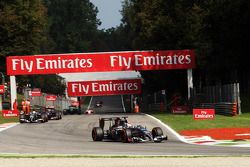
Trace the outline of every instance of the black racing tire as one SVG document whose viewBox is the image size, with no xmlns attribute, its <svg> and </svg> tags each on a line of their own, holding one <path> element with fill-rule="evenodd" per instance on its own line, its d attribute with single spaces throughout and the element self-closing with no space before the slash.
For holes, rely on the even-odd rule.
<svg viewBox="0 0 250 167">
<path fill-rule="evenodd" d="M 42 121 L 40 122 L 45 123 L 46 121 L 46 115 L 45 114 L 41 114 L 41 117 Z"/>
<path fill-rule="evenodd" d="M 77 113 L 79 115 L 83 114 L 82 113 L 81 110 L 78 110 Z"/>
<path fill-rule="evenodd" d="M 62 113 L 60 111 L 59 115 L 59 119 L 62 119 Z"/>
<path fill-rule="evenodd" d="M 132 142 L 132 129 L 128 128 L 126 129 L 124 129 L 121 133 L 121 138 L 122 142 L 127 143 Z"/>
<path fill-rule="evenodd" d="M 64 110 L 63 113 L 63 115 L 67 115 L 68 114 L 67 110 Z"/>
<path fill-rule="evenodd" d="M 56 112 L 56 120 L 59 120 L 60 118 L 59 112 Z"/>
<path fill-rule="evenodd" d="M 102 141 L 104 137 L 104 132 L 102 128 L 98 127 L 94 127 L 92 130 L 92 137 L 93 141 Z"/>
<path fill-rule="evenodd" d="M 21 114 L 19 116 L 19 121 L 20 123 L 24 123 L 24 121 L 20 119 L 25 119 L 25 115 Z"/>
<path fill-rule="evenodd" d="M 152 130 L 152 134 L 153 138 L 157 137 L 158 136 L 162 136 L 163 134 L 163 132 L 161 128 L 159 127 L 154 127 Z"/>
<path fill-rule="evenodd" d="M 45 122 L 48 122 L 49 118 L 48 120 L 48 116 L 49 115 L 45 114 Z"/>
</svg>

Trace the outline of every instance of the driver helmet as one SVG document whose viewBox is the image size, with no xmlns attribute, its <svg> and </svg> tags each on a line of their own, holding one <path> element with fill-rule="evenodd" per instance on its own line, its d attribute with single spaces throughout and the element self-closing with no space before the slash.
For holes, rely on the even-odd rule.
<svg viewBox="0 0 250 167">
<path fill-rule="evenodd" d="M 120 126 L 121 122 L 121 119 L 120 118 L 116 118 L 115 120 L 115 124 L 116 126 Z"/>
</svg>

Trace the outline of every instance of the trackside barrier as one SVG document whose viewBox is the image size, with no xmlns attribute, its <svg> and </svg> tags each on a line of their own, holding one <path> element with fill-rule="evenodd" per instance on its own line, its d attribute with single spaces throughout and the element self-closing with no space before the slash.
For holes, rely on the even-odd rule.
<svg viewBox="0 0 250 167">
<path fill-rule="evenodd" d="M 62 111 L 63 109 L 67 109 L 70 104 L 71 104 L 70 100 L 67 99 L 63 97 L 57 97 L 55 101 L 47 101 L 46 98 L 47 94 L 43 93 L 42 94 L 41 96 L 36 96 L 31 98 L 31 105 L 34 106 L 40 106 L 45 107 L 49 105 L 50 106 L 54 106 L 57 110 L 61 110 Z"/>
<path fill-rule="evenodd" d="M 215 109 L 215 114 L 230 116 L 236 116 L 237 114 L 237 103 L 223 102 L 219 103 L 202 103 L 193 105 L 193 108 L 202 108 L 211 109 Z"/>
<path fill-rule="evenodd" d="M 237 103 L 235 103 L 237 102 L 233 103 L 232 109 L 233 111 L 233 115 L 236 116 L 237 114 Z"/>
</svg>

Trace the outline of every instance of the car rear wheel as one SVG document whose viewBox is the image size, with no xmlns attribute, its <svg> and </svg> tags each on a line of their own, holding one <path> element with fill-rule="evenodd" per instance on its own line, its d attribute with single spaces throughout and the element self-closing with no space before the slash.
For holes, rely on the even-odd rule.
<svg viewBox="0 0 250 167">
<path fill-rule="evenodd" d="M 46 115 L 43 113 L 42 112 L 41 117 L 42 121 L 40 122 L 45 123 L 46 121 Z"/>
<path fill-rule="evenodd" d="M 92 137 L 93 141 L 102 141 L 104 137 L 104 133 L 102 128 L 98 127 L 94 127 L 92 130 Z"/>
<path fill-rule="evenodd" d="M 131 142 L 132 142 L 132 129 L 128 128 L 129 129 L 124 129 L 121 134 L 121 138 L 122 142 L 126 143 Z"/>
<path fill-rule="evenodd" d="M 163 132 L 161 128 L 160 127 L 156 127 L 152 129 L 152 134 L 153 138 L 157 137 L 158 136 L 162 136 L 163 134 Z"/>
<path fill-rule="evenodd" d="M 60 111 L 59 118 L 60 119 L 62 119 L 62 113 Z"/>
<path fill-rule="evenodd" d="M 59 112 L 57 110 L 56 115 L 56 120 L 59 120 L 60 118 Z"/>
<path fill-rule="evenodd" d="M 68 114 L 67 110 L 63 110 L 63 115 L 67 115 Z"/>
</svg>

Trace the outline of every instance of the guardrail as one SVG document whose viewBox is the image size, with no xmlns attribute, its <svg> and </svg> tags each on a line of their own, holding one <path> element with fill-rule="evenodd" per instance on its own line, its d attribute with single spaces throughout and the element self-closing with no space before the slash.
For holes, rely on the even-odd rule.
<svg viewBox="0 0 250 167">
<path fill-rule="evenodd" d="M 223 102 L 219 102 L 221 103 L 205 103 L 195 104 L 194 103 L 193 108 L 200 108 L 215 109 L 215 113 L 217 114 L 229 116 L 233 116 L 237 115 L 237 103 Z"/>
</svg>

